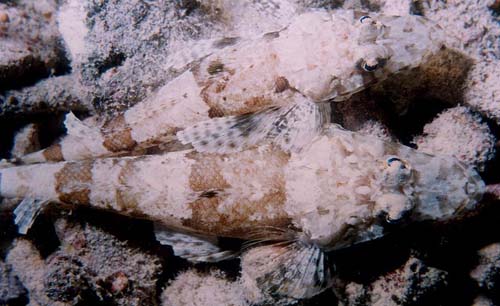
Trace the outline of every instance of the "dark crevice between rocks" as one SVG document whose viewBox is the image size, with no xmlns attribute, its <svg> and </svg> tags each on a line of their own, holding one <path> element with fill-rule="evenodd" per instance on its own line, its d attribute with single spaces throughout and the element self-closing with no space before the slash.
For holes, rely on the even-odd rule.
<svg viewBox="0 0 500 306">
<path fill-rule="evenodd" d="M 6 301 L 6 304 L 3 305 L 10 306 L 23 306 L 28 305 L 29 301 L 29 298 L 25 295 L 18 298 L 11 300 Z"/>
<path fill-rule="evenodd" d="M 450 107 L 450 105 L 437 99 L 421 99 L 417 102 L 410 102 L 407 110 L 403 115 L 399 115 L 392 109 L 393 107 L 392 103 L 385 100 L 378 101 L 382 107 L 382 108 L 387 109 L 388 121 L 386 122 L 391 130 L 398 139 L 404 144 L 411 147 L 415 147 L 412 141 L 414 136 L 422 134 L 425 124 L 430 123 L 435 118 L 437 114 Z"/>
<path fill-rule="evenodd" d="M 29 231 L 25 237 L 29 239 L 35 246 L 40 253 L 42 258 L 46 258 L 60 247 L 60 243 L 56 233 L 53 225 L 53 221 L 49 214 L 41 213 L 36 219 Z"/>
<path fill-rule="evenodd" d="M 297 305 L 300 306 L 314 306 L 333 305 L 338 305 L 338 299 L 335 295 L 334 291 L 330 289 L 328 289 L 323 292 L 309 299 L 300 301 Z"/>
<path fill-rule="evenodd" d="M 65 115 L 67 113 L 59 112 L 60 113 L 42 114 L 19 115 L 3 116 L 0 122 L 0 129 L 2 133 L 0 137 L 0 158 L 11 158 L 10 151 L 12 148 L 15 135 L 23 127 L 30 123 L 34 123 L 38 127 L 40 147 L 44 148 L 47 147 L 53 143 L 65 133 L 64 123 Z M 88 113 L 80 112 L 74 112 L 79 117 L 85 117 Z"/>
<path fill-rule="evenodd" d="M 170 247 L 161 245 L 154 237 L 154 227 L 152 222 L 145 220 L 119 215 L 115 213 L 86 207 L 78 207 L 72 212 L 71 216 L 66 216 L 73 221 L 81 223 L 84 222 L 90 225 L 95 226 L 111 234 L 117 239 L 126 242 L 129 247 L 140 249 L 148 253 L 157 255 L 162 266 L 161 273 L 158 277 L 157 286 L 157 292 L 161 293 L 167 282 L 175 278 L 179 272 L 186 269 L 191 266 L 187 261 L 181 258 L 173 256 L 173 253 Z M 109 305 L 114 305 L 110 300 L 98 300 L 94 301 L 90 298 L 83 300 L 79 305 L 96 305 L 100 306 Z M 159 300 L 160 295 L 156 296 Z"/>
<path fill-rule="evenodd" d="M 6 207 L 6 204 L 1 197 L 0 200 L 0 258 L 4 259 L 7 251 L 11 244 L 13 240 L 17 235 L 17 227 L 14 223 L 14 218 L 13 211 L 16 206 L 12 206 L 13 203 L 9 203 L 8 207 Z"/>
<path fill-rule="evenodd" d="M 129 246 L 133 248 L 148 249 L 154 249 L 157 243 L 154 236 L 153 225 L 151 222 L 143 219 L 124 216 L 116 213 L 87 207 L 80 206 L 78 207 L 71 207 L 71 215 L 65 217 L 75 222 L 82 222 L 82 220 L 91 225 L 95 226 L 112 235 L 119 240 L 126 241 Z M 53 210 L 59 216 L 60 214 Z M 60 207 L 58 211 L 62 211 Z M 66 208 L 62 208 L 64 212 Z"/>
<path fill-rule="evenodd" d="M 478 264 L 477 250 L 496 241 L 500 241 L 500 233 L 497 228 L 500 223 L 500 208 L 497 203 L 486 197 L 473 215 L 459 222 L 439 224 L 427 224 L 423 229 L 411 233 L 406 239 L 411 243 L 411 247 L 415 255 L 424 260 L 431 266 L 444 270 L 448 272 L 448 286 L 439 293 L 439 300 L 447 301 L 443 305 L 470 305 L 477 294 L 477 285 L 469 276 L 470 271 Z"/>
<path fill-rule="evenodd" d="M 448 272 L 447 286 L 435 292 L 416 303 L 411 305 L 471 305 L 478 292 L 477 284 L 469 277 L 469 273 L 478 263 L 477 250 L 495 241 L 500 241 L 500 232 L 496 229 L 500 223 L 500 207 L 489 199 L 485 199 L 473 216 L 468 216 L 459 221 L 440 224 L 434 224 L 430 222 L 415 224 L 394 232 L 378 240 L 372 241 L 332 253 L 336 269 L 335 273 L 344 283 L 353 282 L 368 285 L 380 277 L 402 266 L 411 254 L 428 265 Z"/>
<path fill-rule="evenodd" d="M 181 14 L 186 16 L 191 14 L 195 10 L 200 8 L 201 4 L 199 1 L 193 0 L 175 0 L 175 4 L 177 8 L 181 13 Z"/>
<path fill-rule="evenodd" d="M 331 253 L 330 256 L 335 267 L 334 275 L 345 281 L 351 281 L 362 284 L 368 284 L 374 281 L 382 275 L 393 271 L 403 265 L 407 260 L 410 254 L 410 250 L 402 240 L 406 231 L 400 231 L 387 235 L 383 238 L 356 245 Z"/>
<path fill-rule="evenodd" d="M 107 57 L 101 60 L 97 61 L 96 61 L 95 65 L 97 70 L 99 74 L 100 75 L 104 73 L 110 69 L 116 67 L 121 66 L 126 59 L 127 58 L 125 54 L 121 52 L 114 50 L 113 51 L 109 53 Z"/>
<path fill-rule="evenodd" d="M 15 90 L 34 85 L 37 82 L 48 77 L 69 74 L 71 71 L 70 61 L 66 56 L 66 52 L 60 41 L 58 46 L 55 50 L 55 54 L 47 59 L 32 55 L 28 55 L 11 65 L 0 66 L 0 94 L 2 94 L 8 90 Z"/>
<path fill-rule="evenodd" d="M 496 121 L 491 119 L 486 119 L 483 115 L 483 120 L 487 123 L 489 127 L 491 132 L 496 138 L 497 143 L 496 148 L 496 153 L 494 158 L 486 163 L 485 170 L 481 175 L 486 184 L 496 184 L 500 183 L 500 125 Z"/>
<path fill-rule="evenodd" d="M 54 252 L 60 245 L 59 241 L 54 229 L 52 219 L 49 215 L 42 213 L 35 220 L 27 234 L 23 236 L 34 244 L 43 258 L 45 258 Z M 0 258 L 4 259 L 14 239 L 21 236 L 17 231 L 17 227 L 14 223 L 14 216 L 13 211 L 17 204 L 16 202 L 12 201 L 8 207 L 4 207 L 4 203 L 0 202 L 0 223 Z"/>
</svg>

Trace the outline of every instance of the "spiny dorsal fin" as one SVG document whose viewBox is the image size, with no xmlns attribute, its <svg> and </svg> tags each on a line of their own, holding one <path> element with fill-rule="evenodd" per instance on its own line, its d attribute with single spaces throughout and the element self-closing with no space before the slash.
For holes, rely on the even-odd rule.
<svg viewBox="0 0 500 306">
<path fill-rule="evenodd" d="M 45 205 L 50 202 L 45 200 L 40 200 L 29 198 L 24 198 L 14 211 L 15 217 L 15 223 L 18 227 L 18 232 L 21 234 L 26 234 Z"/>
<path fill-rule="evenodd" d="M 322 126 L 330 121 L 330 109 L 327 103 L 318 104 L 304 99 L 303 101 L 284 107 L 271 107 L 261 111 L 244 115 L 215 118 L 207 120 L 178 132 L 177 137 L 184 144 L 191 144 L 198 152 L 223 153 L 228 153 L 240 151 L 265 141 L 273 142 L 286 151 L 298 151 L 307 145 L 312 138 L 317 135 Z"/>
<path fill-rule="evenodd" d="M 157 240 L 162 244 L 171 246 L 174 252 L 174 255 L 178 256 L 192 262 L 217 262 L 235 257 L 237 254 L 232 251 L 226 250 L 222 250 L 216 245 L 217 241 L 216 238 L 212 239 L 198 236 L 190 234 L 186 234 L 170 230 L 161 225 L 155 224 L 155 235 Z"/>
<path fill-rule="evenodd" d="M 298 299 L 309 298 L 320 293 L 331 286 L 331 279 L 330 268 L 328 258 L 321 249 L 316 246 L 298 240 L 296 241 L 285 241 L 253 248 L 249 249 L 243 256 L 242 261 L 242 277 L 252 280 L 263 292 L 272 296 L 283 296 Z"/>
</svg>

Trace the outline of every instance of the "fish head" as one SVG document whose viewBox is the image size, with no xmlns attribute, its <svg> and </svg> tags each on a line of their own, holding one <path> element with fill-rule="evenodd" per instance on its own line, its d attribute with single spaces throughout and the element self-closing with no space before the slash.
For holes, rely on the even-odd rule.
<svg viewBox="0 0 500 306">
<path fill-rule="evenodd" d="M 400 187 L 413 203 L 413 207 L 408 217 L 411 221 L 423 221 L 427 220 L 440 221 L 444 221 L 454 218 L 458 218 L 477 208 L 477 204 L 481 199 L 485 191 L 485 184 L 479 175 L 472 167 L 465 164 L 450 156 L 435 156 L 414 150 L 402 145 L 399 149 L 399 156 L 411 171 L 411 178 Z"/>
<path fill-rule="evenodd" d="M 291 192 L 297 192 L 295 196 L 305 198 L 302 202 L 296 201 L 294 214 L 297 226 L 303 233 L 303 239 L 328 250 L 338 249 L 379 238 L 402 225 L 424 221 L 441 222 L 462 217 L 476 208 L 485 190 L 485 184 L 475 170 L 452 157 L 435 156 L 421 152 L 398 143 L 383 141 L 377 138 L 347 131 L 337 128 L 331 128 L 325 135 L 313 141 L 313 145 L 301 154 L 300 161 L 304 166 L 297 170 L 297 176 L 307 177 L 307 181 L 301 181 L 304 186 L 302 190 L 291 184 Z M 312 196 L 306 195 L 307 192 L 313 192 Z M 295 163 L 294 155 L 291 162 Z"/>
<path fill-rule="evenodd" d="M 385 49 L 388 57 L 384 59 L 384 69 L 389 73 L 394 73 L 406 69 L 414 68 L 419 66 L 440 50 L 446 45 L 452 44 L 445 31 L 437 24 L 432 21 L 421 16 L 410 15 L 404 16 L 389 16 L 380 14 L 373 17 L 378 23 L 383 24 L 378 32 L 378 36 L 374 39 L 374 44 Z"/>
<path fill-rule="evenodd" d="M 339 94 L 337 90 L 331 98 L 335 101 L 341 101 L 371 85 L 384 80 L 390 76 L 399 72 L 417 67 L 423 64 L 440 51 L 450 40 L 442 28 L 424 17 L 411 15 L 403 16 L 391 16 L 380 14 L 365 14 L 356 11 L 353 15 L 354 28 L 352 57 L 348 59 L 355 68 L 351 71 L 349 77 L 340 80 L 334 79 L 332 83 L 334 88 L 349 88 L 345 92 L 349 94 Z"/>
</svg>

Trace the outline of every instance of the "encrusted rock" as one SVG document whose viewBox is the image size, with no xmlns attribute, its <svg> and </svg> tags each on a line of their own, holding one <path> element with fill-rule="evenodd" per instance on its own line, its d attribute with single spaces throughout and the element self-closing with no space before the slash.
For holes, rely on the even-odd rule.
<svg viewBox="0 0 500 306">
<path fill-rule="evenodd" d="M 494 59 L 498 60 L 500 57 L 500 44 L 498 44 L 498 38 L 500 34 L 500 25 L 497 18 L 493 15 L 490 7 L 496 0 L 461 1 L 417 0 L 420 4 L 424 16 L 438 23 L 450 34 L 450 38 L 457 39 L 460 41 L 460 48 L 467 54 L 477 60 Z M 410 2 L 415 0 L 406 0 Z M 388 4 L 392 1 L 386 1 Z"/>
<path fill-rule="evenodd" d="M 0 261 L 0 304 L 9 304 L 9 300 L 10 301 L 17 299 L 24 295 L 26 291 L 17 277 L 13 274 L 11 266 Z"/>
<path fill-rule="evenodd" d="M 351 306 L 372 305 L 382 306 L 397 305 L 412 305 L 415 303 L 421 302 L 430 295 L 438 290 L 446 284 L 447 272 L 431 267 L 427 266 L 417 258 L 411 257 L 404 266 L 379 278 L 374 282 L 368 285 L 364 285 L 355 283 L 350 283 L 345 287 L 344 292 L 345 296 L 344 303 Z"/>
<path fill-rule="evenodd" d="M 500 122 L 500 86 L 497 85 L 500 84 L 500 62 L 497 60 L 485 60 L 476 64 L 468 77 L 466 85 L 466 89 L 464 97 L 464 102 L 471 107 L 480 112 L 485 116 L 494 119 L 498 122 Z"/>
<path fill-rule="evenodd" d="M 0 88 L 0 92 L 10 88 L 18 88 L 22 86 L 29 85 L 44 77 L 65 72 L 67 68 L 67 61 L 64 55 L 64 49 L 60 42 L 55 21 L 56 1 L 51 0 L 33 1 L 22 0 L 14 2 L 0 3 Z"/>
<path fill-rule="evenodd" d="M 139 249 L 129 246 L 127 242 L 119 240 L 112 235 L 94 226 L 87 224 L 81 226 L 75 223 L 69 222 L 64 219 L 59 219 L 56 223 L 56 230 L 61 240 L 60 256 L 54 257 L 52 265 L 59 265 L 63 269 L 67 266 L 69 271 L 73 271 L 75 281 L 81 281 L 80 289 L 87 283 L 97 296 L 107 300 L 112 299 L 116 305 L 156 305 L 156 285 L 161 266 L 159 260 L 156 256 L 144 252 Z M 67 279 L 63 275 L 55 273 L 48 281 L 61 283 Z M 82 280 L 81 274 L 86 276 L 87 280 Z M 58 275 L 64 278 L 58 280 Z"/>
<path fill-rule="evenodd" d="M 66 75 L 48 78 L 40 81 L 34 85 L 17 90 L 13 90 L 7 91 L 4 95 L 5 105 L 0 105 L 0 116 L 4 114 L 25 113 L 43 113 L 59 111 L 81 111 L 88 112 L 94 110 L 90 102 L 89 91 L 91 90 L 80 84 L 75 74 Z"/>
<path fill-rule="evenodd" d="M 92 303 L 96 300 L 113 301 L 113 305 L 156 305 L 157 291 L 157 280 L 161 267 L 158 258 L 153 255 L 145 253 L 108 233 L 91 225 L 82 226 L 59 219 L 56 226 L 61 239 L 61 245 L 60 249 L 44 260 L 32 244 L 27 240 L 16 240 L 5 261 L 13 267 L 13 272 L 17 275 L 28 291 L 30 301 L 35 301 L 42 305 L 71 305 L 78 302 L 84 303 Z"/>
<path fill-rule="evenodd" d="M 47 264 L 46 273 L 44 280 L 45 292 L 48 297 L 53 301 L 72 302 L 77 302 L 84 291 L 88 289 L 88 283 L 87 279 L 89 275 L 84 269 L 83 265 L 77 258 L 68 256 L 63 254 L 59 251 L 52 255 Z"/>
<path fill-rule="evenodd" d="M 473 114 L 467 107 L 454 107 L 445 111 L 440 114 L 430 123 L 424 126 L 423 134 L 414 138 L 413 142 L 417 145 L 419 150 L 431 154 L 438 155 L 453 156 L 469 165 L 475 165 L 479 170 L 483 170 L 486 162 L 494 157 L 495 149 L 495 138 L 492 134 L 487 124 L 477 114 Z"/>
<path fill-rule="evenodd" d="M 38 136 L 38 130 L 35 124 L 29 124 L 24 127 L 19 131 L 17 133 L 14 140 L 14 144 L 11 150 L 11 156 L 14 157 L 22 156 L 40 149 L 40 146 Z"/>
<path fill-rule="evenodd" d="M 13 271 L 21 281 L 24 286 L 27 290 L 29 295 L 30 305 L 48 305 L 61 306 L 70 305 L 72 304 L 60 301 L 52 301 L 46 294 L 44 283 L 46 271 L 47 271 L 45 262 L 41 257 L 34 245 L 30 241 L 23 239 L 18 239 L 13 244 L 12 248 L 7 255 L 6 262 L 11 265 Z"/>
<path fill-rule="evenodd" d="M 476 280 L 479 286 L 484 289 L 491 293 L 496 293 L 498 296 L 498 292 L 500 289 L 500 243 L 495 243 L 487 246 L 483 248 L 478 252 L 479 256 L 479 265 L 471 271 L 470 276 L 475 280 Z"/>
<path fill-rule="evenodd" d="M 475 298 L 472 304 L 472 306 L 495 306 L 495 303 L 486 297 L 484 296 L 479 296 Z"/>
<path fill-rule="evenodd" d="M 181 306 L 185 305 L 200 306 L 217 306 L 221 305 L 244 306 L 251 304 L 245 299 L 242 286 L 239 282 L 232 282 L 226 279 L 224 275 L 220 272 L 212 272 L 206 275 L 200 273 L 194 270 L 188 270 L 180 274 L 167 286 L 162 294 L 162 306 Z"/>
</svg>

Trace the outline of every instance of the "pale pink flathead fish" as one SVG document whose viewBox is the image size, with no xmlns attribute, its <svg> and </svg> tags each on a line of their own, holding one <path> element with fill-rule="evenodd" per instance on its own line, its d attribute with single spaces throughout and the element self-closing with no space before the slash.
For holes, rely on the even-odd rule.
<svg viewBox="0 0 500 306">
<path fill-rule="evenodd" d="M 165 68 L 176 70 L 177 76 L 144 101 L 100 124 L 80 121 L 70 113 L 66 119 L 67 136 L 58 143 L 44 150 L 20 157 L 18 161 L 25 164 L 48 161 L 79 160 L 115 155 L 140 149 L 178 137 L 183 144 L 191 144 L 199 152 L 227 153 L 241 150 L 262 142 L 273 142 L 287 151 L 298 151 L 317 134 L 323 125 L 330 122 L 330 107 L 327 101 L 342 101 L 359 91 L 400 71 L 419 66 L 443 48 L 446 36 L 438 26 L 422 17 L 409 15 L 402 17 L 378 15 L 364 16 L 354 11 L 336 10 L 332 12 L 314 11 L 299 15 L 283 30 L 265 34 L 256 39 L 226 38 L 204 43 L 179 53 L 194 53 L 193 61 L 185 63 L 179 54 L 173 54 L 169 63 L 164 64 Z"/>
<path fill-rule="evenodd" d="M 175 254 L 193 261 L 216 261 L 237 256 L 239 252 L 220 249 L 217 245 L 217 237 L 231 237 L 246 240 L 247 262 L 266 262 L 265 266 L 257 265 L 249 273 L 264 292 L 295 298 L 309 298 L 331 285 L 332 268 L 328 262 L 328 252 L 382 236 L 388 223 L 409 223 L 427 220 L 442 221 L 459 217 L 475 208 L 484 191 L 484 183 L 476 172 L 453 158 L 428 155 L 398 144 L 347 131 L 332 125 L 327 127 L 299 152 L 288 152 L 273 144 L 266 144 L 238 152 L 219 154 L 189 150 L 149 156 L 110 158 L 17 166 L 0 169 L 0 196 L 10 198 L 25 198 L 15 211 L 17 223 L 22 234 L 27 231 L 41 208 L 50 201 L 68 206 L 84 205 L 151 220 L 157 223 L 156 235 L 159 241 L 172 246 Z"/>
</svg>

